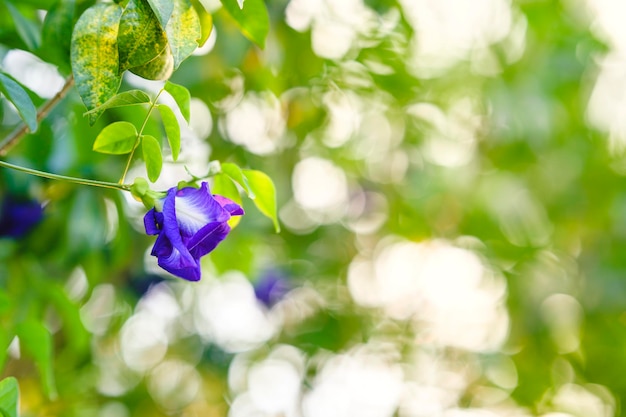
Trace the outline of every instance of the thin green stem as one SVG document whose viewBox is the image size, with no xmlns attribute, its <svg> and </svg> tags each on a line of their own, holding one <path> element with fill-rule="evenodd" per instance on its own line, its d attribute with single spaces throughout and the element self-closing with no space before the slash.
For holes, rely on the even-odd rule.
<svg viewBox="0 0 626 417">
<path fill-rule="evenodd" d="M 156 105 L 159 97 L 164 90 L 165 89 L 161 89 L 151 103 L 145 118 L 140 129 L 139 130 L 133 148 L 130 153 L 122 176 L 119 182 L 120 184 L 124 183 L 127 173 L 130 167 L 135 150 L 138 146 L 144 129 L 154 108 Z"/>
<path fill-rule="evenodd" d="M 127 184 L 120 184 L 80 178 L 65 176 L 46 172 L 20 166 L 16 165 L 0 160 L 0 167 L 3 167 L 19 171 L 40 177 L 63 181 L 70 182 L 78 184 L 104 188 L 114 189 L 126 191 L 130 191 L 131 186 Z"/>
</svg>

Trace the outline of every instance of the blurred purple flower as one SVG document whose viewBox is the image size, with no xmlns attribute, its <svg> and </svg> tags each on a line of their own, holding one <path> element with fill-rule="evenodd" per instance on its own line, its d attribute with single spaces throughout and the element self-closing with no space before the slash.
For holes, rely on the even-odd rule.
<svg viewBox="0 0 626 417">
<path fill-rule="evenodd" d="M 282 299 L 289 290 L 291 290 L 291 285 L 285 274 L 277 270 L 269 270 L 262 274 L 260 278 L 254 283 L 254 289 L 256 298 L 268 307 L 272 306 Z"/>
<path fill-rule="evenodd" d="M 7 196 L 2 202 L 0 210 L 0 237 L 6 237 L 19 238 L 24 236 L 34 228 L 43 218 L 43 206 L 37 201 L 26 198 L 18 198 L 11 196 Z"/>
<path fill-rule="evenodd" d="M 180 189 L 173 187 L 169 189 L 166 196 L 161 200 L 157 201 L 157 206 L 145 214 L 144 221 L 146 234 L 158 236 L 151 253 L 158 258 L 158 265 L 167 271 L 186 280 L 197 281 L 201 279 L 200 258 L 213 250 L 230 232 L 230 227 L 227 223 L 231 216 L 244 214 L 243 209 L 236 203 L 224 197 L 211 194 L 206 182 L 203 182 L 200 188 L 187 187 Z"/>
</svg>

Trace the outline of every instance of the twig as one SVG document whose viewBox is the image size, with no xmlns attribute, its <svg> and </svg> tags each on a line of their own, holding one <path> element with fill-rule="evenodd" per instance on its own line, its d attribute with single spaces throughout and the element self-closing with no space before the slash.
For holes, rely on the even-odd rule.
<svg viewBox="0 0 626 417">
<path fill-rule="evenodd" d="M 52 98 L 48 101 L 38 110 L 36 118 L 38 123 L 45 118 L 54 107 L 64 98 L 67 93 L 74 85 L 74 78 L 70 75 L 66 80 L 62 89 Z M 11 148 L 15 146 L 28 132 L 28 128 L 25 123 L 23 124 L 10 134 L 10 135 L 0 142 L 0 155 L 5 156 Z"/>
</svg>

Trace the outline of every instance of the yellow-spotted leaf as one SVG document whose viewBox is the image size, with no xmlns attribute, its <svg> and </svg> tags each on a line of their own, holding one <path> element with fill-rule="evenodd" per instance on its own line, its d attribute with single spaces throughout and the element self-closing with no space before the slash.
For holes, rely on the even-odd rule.
<svg viewBox="0 0 626 417">
<path fill-rule="evenodd" d="M 242 170 L 243 174 L 247 180 L 247 183 L 256 196 L 252 199 L 260 212 L 273 221 L 274 227 L 277 233 L 280 232 L 280 226 L 278 220 L 277 213 L 276 190 L 273 182 L 270 177 L 261 171 L 251 170 Z"/>
<path fill-rule="evenodd" d="M 175 162 L 178 158 L 181 144 L 180 133 L 180 127 L 177 119 L 174 113 L 168 106 L 164 104 L 160 104 L 158 107 L 166 133 L 169 145 L 172 153 L 172 157 Z"/>
<path fill-rule="evenodd" d="M 190 101 L 191 97 L 188 89 L 180 85 L 167 81 L 165 84 L 164 89 L 170 94 L 177 104 L 182 115 L 188 124 L 190 121 Z"/>
<path fill-rule="evenodd" d="M 121 82 L 121 77 L 118 72 L 119 66 L 117 39 L 119 22 L 122 14 L 122 8 L 114 3 L 98 3 L 85 11 L 76 23 L 71 41 L 71 64 L 77 90 L 88 110 L 92 110 L 103 104 L 117 93 Z M 89 123 L 93 125 L 102 111 L 88 114 Z"/>
<path fill-rule="evenodd" d="M 159 56 L 145 64 L 141 66 L 130 68 L 129 71 L 139 76 L 149 80 L 167 80 L 173 72 L 174 68 L 174 62 L 172 54 L 169 48 L 165 48 Z"/>
<path fill-rule="evenodd" d="M 33 103 L 25 89 L 16 81 L 8 75 L 0 72 L 0 91 L 16 108 L 21 118 L 26 124 L 31 132 L 36 132 L 38 123 L 37 120 L 37 111 Z"/>
<path fill-rule="evenodd" d="M 154 182 L 158 179 L 161 172 L 163 160 L 162 159 L 161 147 L 157 139 L 150 135 L 142 136 L 142 143 L 141 141 L 143 158 L 146 165 L 147 174 L 150 181 Z"/>
<path fill-rule="evenodd" d="M 243 34 L 262 48 L 265 46 L 265 40 L 269 30 L 269 17 L 267 9 L 263 0 L 244 0 L 240 6 L 240 0 L 220 0 L 225 10 L 232 16 L 240 28 Z"/>
<path fill-rule="evenodd" d="M 159 56 L 167 47 L 167 38 L 156 16 L 147 0 L 130 0 L 127 5 L 122 14 L 119 25 L 118 41 L 119 61 L 119 69 L 120 73 L 130 68 L 144 65 Z"/>
<path fill-rule="evenodd" d="M 134 125 L 128 122 L 120 121 L 111 124 L 107 126 L 100 132 L 95 141 L 93 147 L 94 151 L 107 154 L 126 154 L 132 151 L 136 142 L 138 133 Z"/>
<path fill-rule="evenodd" d="M 174 70 L 198 47 L 198 40 L 202 37 L 200 22 L 198 15 L 190 0 L 173 0 L 174 8 L 171 16 L 165 28 L 171 52 L 174 58 Z"/>
</svg>

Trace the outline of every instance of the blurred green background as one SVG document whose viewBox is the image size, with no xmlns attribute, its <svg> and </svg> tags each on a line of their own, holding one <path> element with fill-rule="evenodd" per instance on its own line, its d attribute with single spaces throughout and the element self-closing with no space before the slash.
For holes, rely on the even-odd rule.
<svg viewBox="0 0 626 417">
<path fill-rule="evenodd" d="M 246 200 L 246 215 L 225 241 L 203 261 L 203 280 L 194 284 L 166 275 L 148 254 L 154 239 L 143 234 L 143 206 L 122 193 L 60 183 L 0 170 L 3 200 L 16 195 L 44 203 L 44 218 L 26 237 L 0 239 L 0 310 L 3 375 L 18 377 L 23 416 L 382 417 L 479 417 L 502 416 L 583 417 L 622 416 L 626 389 L 626 36 L 626 2 L 603 0 L 275 0 L 267 2 L 272 27 L 263 51 L 246 39 L 219 3 L 203 2 L 213 10 L 214 30 L 207 44 L 181 65 L 170 80 L 187 87 L 192 95 L 191 124 L 184 128 L 181 158 L 175 163 L 169 159 L 155 188 L 163 190 L 194 174 L 204 174 L 211 159 L 265 171 L 277 185 L 281 233 Z M 11 162 L 63 174 L 117 182 L 126 159 L 91 151 L 97 132 L 116 119 L 140 123 L 146 108 L 115 109 L 89 128 L 79 96 L 73 91 L 42 123 L 37 133 L 25 137 L 6 157 Z M 67 70 L 49 65 L 30 53 L 21 24 L 5 13 L 0 19 L 0 55 L 3 70 L 31 89 L 38 105 L 60 90 Z M 34 33 L 55 1 L 31 0 L 16 4 Z M 4 98 L 1 132 L 7 136 L 21 121 Z M 155 93 L 162 85 L 127 75 L 122 86 Z M 145 132 L 163 138 L 159 120 L 153 119 Z M 146 175 L 140 159 L 127 178 Z M 76 2 L 83 9 L 94 2 Z"/>
</svg>

